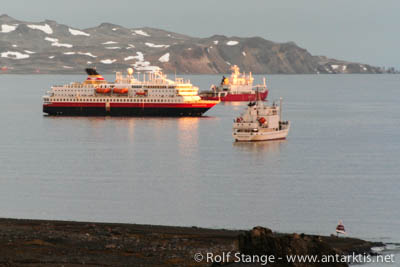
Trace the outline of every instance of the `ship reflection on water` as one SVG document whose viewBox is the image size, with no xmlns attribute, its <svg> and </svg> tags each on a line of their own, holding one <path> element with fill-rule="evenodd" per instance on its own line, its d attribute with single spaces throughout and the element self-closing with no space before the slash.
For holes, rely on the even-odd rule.
<svg viewBox="0 0 400 267">
<path fill-rule="evenodd" d="M 84 117 L 66 116 L 62 117 L 44 116 L 44 118 L 52 121 L 51 125 L 59 125 L 59 131 L 65 130 L 65 123 L 76 130 L 80 128 L 90 129 L 92 139 L 99 141 L 105 139 L 112 140 L 111 136 L 118 137 L 128 142 L 133 145 L 138 142 L 143 143 L 163 144 L 164 143 L 176 144 L 176 148 L 180 156 L 189 157 L 194 157 L 198 151 L 202 137 L 207 138 L 215 138 L 212 128 L 217 128 L 221 122 L 219 118 L 211 116 L 197 117 L 166 118 L 154 117 Z M 261 154 L 270 153 L 274 154 L 279 153 L 282 148 L 287 142 L 287 140 L 276 140 L 274 141 L 246 142 L 233 142 L 233 151 Z M 201 130 L 202 126 L 200 124 L 207 124 L 206 130 Z M 238 105 L 239 108 L 244 105 Z"/>
<path fill-rule="evenodd" d="M 233 146 L 235 150 L 245 152 L 249 152 L 253 153 L 255 152 L 260 154 L 269 153 L 275 154 L 279 153 L 282 148 L 286 145 L 287 141 L 288 140 L 277 140 L 273 141 L 269 141 L 251 142 L 233 142 Z"/>
</svg>

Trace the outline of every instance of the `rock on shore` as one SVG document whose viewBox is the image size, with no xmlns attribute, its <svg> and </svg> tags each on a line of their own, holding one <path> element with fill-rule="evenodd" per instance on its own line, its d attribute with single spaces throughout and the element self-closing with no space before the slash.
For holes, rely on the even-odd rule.
<svg viewBox="0 0 400 267">
<path fill-rule="evenodd" d="M 295 254 L 312 254 L 319 255 L 330 253 L 348 254 L 354 252 L 360 253 L 369 252 L 372 246 L 381 245 L 357 239 L 315 236 L 292 234 L 277 234 L 265 228 L 257 227 L 250 231 L 238 230 L 210 229 L 191 227 L 179 227 L 143 225 L 56 221 L 34 220 L 0 219 L 0 266 L 148 266 L 211 266 L 212 263 L 204 261 L 196 262 L 193 257 L 197 253 L 220 255 L 225 252 L 244 253 L 249 255 L 268 254 L 280 255 Z M 290 265 L 281 263 L 274 266 L 290 266 L 301 267 L 314 265 Z M 229 263 L 225 263 L 226 266 L 238 266 Z M 348 266 L 346 265 L 323 265 L 327 266 Z"/>
</svg>

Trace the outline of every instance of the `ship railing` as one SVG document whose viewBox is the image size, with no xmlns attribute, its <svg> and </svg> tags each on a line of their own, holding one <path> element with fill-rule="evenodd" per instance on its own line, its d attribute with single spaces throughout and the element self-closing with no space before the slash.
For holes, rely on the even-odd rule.
<svg viewBox="0 0 400 267">
<path fill-rule="evenodd" d="M 246 128 L 248 129 L 236 129 L 236 132 L 238 133 L 245 132 L 243 133 L 248 133 L 253 131 L 253 127 L 252 129 Z"/>
<path fill-rule="evenodd" d="M 267 89 L 267 87 L 265 85 L 259 84 L 260 85 L 256 85 L 252 86 L 252 89 Z"/>
</svg>

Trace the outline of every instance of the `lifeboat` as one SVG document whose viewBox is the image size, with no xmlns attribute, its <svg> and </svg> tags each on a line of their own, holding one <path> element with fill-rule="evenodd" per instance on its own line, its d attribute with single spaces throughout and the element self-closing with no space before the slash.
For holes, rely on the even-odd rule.
<svg viewBox="0 0 400 267">
<path fill-rule="evenodd" d="M 114 88 L 113 91 L 113 93 L 118 94 L 127 94 L 129 90 L 127 89 L 129 88 Z"/>
<path fill-rule="evenodd" d="M 259 118 L 258 120 L 260 124 L 264 124 L 266 121 L 267 120 L 263 117 Z"/>
<path fill-rule="evenodd" d="M 147 93 L 144 91 L 139 91 L 135 93 L 137 94 L 135 95 L 141 96 L 145 96 Z"/>
<path fill-rule="evenodd" d="M 96 93 L 103 94 L 107 94 L 111 92 L 111 89 L 109 88 L 96 88 Z"/>
</svg>

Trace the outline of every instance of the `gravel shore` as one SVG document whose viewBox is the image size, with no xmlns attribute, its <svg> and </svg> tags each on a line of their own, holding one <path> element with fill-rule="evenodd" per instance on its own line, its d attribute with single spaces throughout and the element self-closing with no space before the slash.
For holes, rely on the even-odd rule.
<svg viewBox="0 0 400 267">
<path fill-rule="evenodd" d="M 37 220 L 13 219 L 0 219 L 0 266 L 167 266 L 211 266 L 212 263 L 203 261 L 197 262 L 193 258 L 196 253 L 211 253 L 215 255 L 227 252 L 237 252 L 255 255 L 266 253 L 279 255 L 286 253 L 334 253 L 349 254 L 354 252 L 361 253 L 369 253 L 371 248 L 382 244 L 365 241 L 359 239 L 316 236 L 300 234 L 279 234 L 262 227 L 256 227 L 251 230 L 239 230 L 209 229 L 193 227 L 181 227 L 127 224 L 81 222 Z M 285 262 L 275 266 L 319 266 L 317 265 L 289 265 Z M 346 265 L 323 265 L 327 266 L 348 266 Z"/>
</svg>

